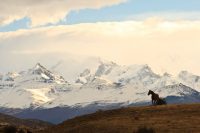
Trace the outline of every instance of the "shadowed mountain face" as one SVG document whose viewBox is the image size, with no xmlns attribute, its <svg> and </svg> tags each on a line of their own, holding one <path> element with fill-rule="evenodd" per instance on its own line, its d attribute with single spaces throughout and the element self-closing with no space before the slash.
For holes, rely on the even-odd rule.
<svg viewBox="0 0 200 133">
<path fill-rule="evenodd" d="M 115 109 L 120 107 L 121 106 L 120 102 L 119 104 L 115 104 L 104 106 L 106 105 L 100 105 L 97 103 L 93 103 L 93 104 L 86 106 L 88 107 L 83 107 L 79 106 L 71 108 L 72 107 L 58 107 L 47 109 L 25 109 L 27 110 L 21 109 L 11 109 L 5 108 L 0 110 L 2 112 L 11 115 L 13 115 L 19 118 L 24 118 L 24 119 L 28 118 L 37 119 L 50 122 L 56 124 L 60 123 L 68 119 L 74 118 L 74 117 L 87 114 L 93 113 L 100 109 L 103 110 Z"/>
<path fill-rule="evenodd" d="M 184 132 L 199 133 L 200 129 L 199 121 L 200 119 L 200 104 L 189 104 L 187 105 L 170 105 L 158 106 L 136 107 L 132 107 L 106 111 L 100 111 L 100 110 L 93 114 L 83 116 L 74 118 L 75 119 L 68 120 L 54 127 L 47 130 L 40 132 L 43 133 L 56 133 L 54 132 L 63 133 L 90 133 L 88 132 L 97 133 L 132 133 L 136 132 L 141 128 L 146 127 L 147 129 L 151 129 L 157 133 L 173 133 Z"/>
<path fill-rule="evenodd" d="M 18 131 L 20 130 L 33 132 L 37 131 L 44 130 L 44 129 L 49 127 L 53 125 L 52 124 L 47 122 L 42 121 L 34 119 L 21 119 L 13 117 L 8 115 L 2 114 L 0 114 L 0 132 L 3 132 L 11 130 L 18 130 Z"/>
</svg>

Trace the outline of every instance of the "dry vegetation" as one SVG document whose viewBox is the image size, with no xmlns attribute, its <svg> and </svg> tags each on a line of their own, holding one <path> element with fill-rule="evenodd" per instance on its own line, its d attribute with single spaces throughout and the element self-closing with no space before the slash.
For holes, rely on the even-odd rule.
<svg viewBox="0 0 200 133">
<path fill-rule="evenodd" d="M 38 120 L 24 119 L 15 118 L 15 117 L 3 114 L 0 113 L 0 133 L 30 133 L 46 129 L 47 128 L 52 126 L 52 124 Z"/>
<path fill-rule="evenodd" d="M 122 108 L 122 109 L 106 111 L 99 111 L 93 114 L 83 116 L 79 117 L 66 121 L 63 123 L 47 130 L 42 132 L 47 133 L 141 133 L 146 132 L 153 133 L 200 133 L 200 104 L 191 104 L 189 105 L 170 105 L 158 106 L 138 107 Z"/>
</svg>

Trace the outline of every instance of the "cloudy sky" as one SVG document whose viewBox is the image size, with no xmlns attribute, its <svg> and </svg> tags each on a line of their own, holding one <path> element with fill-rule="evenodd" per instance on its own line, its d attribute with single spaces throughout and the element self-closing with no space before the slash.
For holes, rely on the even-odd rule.
<svg viewBox="0 0 200 133">
<path fill-rule="evenodd" d="M 110 60 L 122 65 L 141 64 L 148 64 L 156 72 L 161 74 L 165 72 L 176 74 L 183 69 L 200 75 L 200 0 L 5 0 L 7 1 L 0 0 L 0 62 L 0 72 L 4 72 L 18 70 L 31 67 L 34 64 L 39 61 L 49 66 L 56 64 L 61 60 L 69 60 L 71 64 L 73 58 L 74 63 L 76 57 L 80 60 L 85 56 L 99 57 L 108 60 Z"/>
</svg>

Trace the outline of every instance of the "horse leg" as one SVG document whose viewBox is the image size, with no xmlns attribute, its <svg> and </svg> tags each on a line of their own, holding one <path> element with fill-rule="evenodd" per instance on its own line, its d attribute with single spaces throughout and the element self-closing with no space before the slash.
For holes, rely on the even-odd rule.
<svg viewBox="0 0 200 133">
<path fill-rule="evenodd" d="M 155 105 L 156 105 L 156 101 L 154 99 L 152 104 Z"/>
<path fill-rule="evenodd" d="M 156 105 L 156 100 L 154 100 L 154 105 Z"/>
</svg>

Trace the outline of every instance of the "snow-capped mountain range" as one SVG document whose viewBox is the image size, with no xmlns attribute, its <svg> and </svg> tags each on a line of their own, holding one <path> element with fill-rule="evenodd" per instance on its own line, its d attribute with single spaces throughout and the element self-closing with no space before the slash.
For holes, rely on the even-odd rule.
<svg viewBox="0 0 200 133">
<path fill-rule="evenodd" d="M 129 105 L 149 102 L 151 97 L 147 96 L 148 89 L 150 89 L 156 92 L 162 97 L 166 98 L 170 101 L 170 97 L 174 97 L 179 98 L 178 102 L 200 102 L 200 77 L 192 74 L 186 71 L 182 71 L 178 76 L 173 76 L 167 73 L 160 75 L 154 73 L 148 65 L 143 65 L 121 66 L 113 62 L 101 61 L 96 69 L 85 68 L 83 72 L 79 74 L 74 82 L 68 82 L 63 77 L 56 73 L 50 71 L 39 63 L 35 65 L 32 69 L 20 72 L 11 72 L 0 76 L 0 107 L 5 108 L 19 108 L 23 109 L 32 108 L 40 108 L 69 107 L 74 107 L 79 106 L 84 107 L 91 104 L 96 103 L 103 105 L 108 105 L 120 103 L 123 105 Z"/>
</svg>

